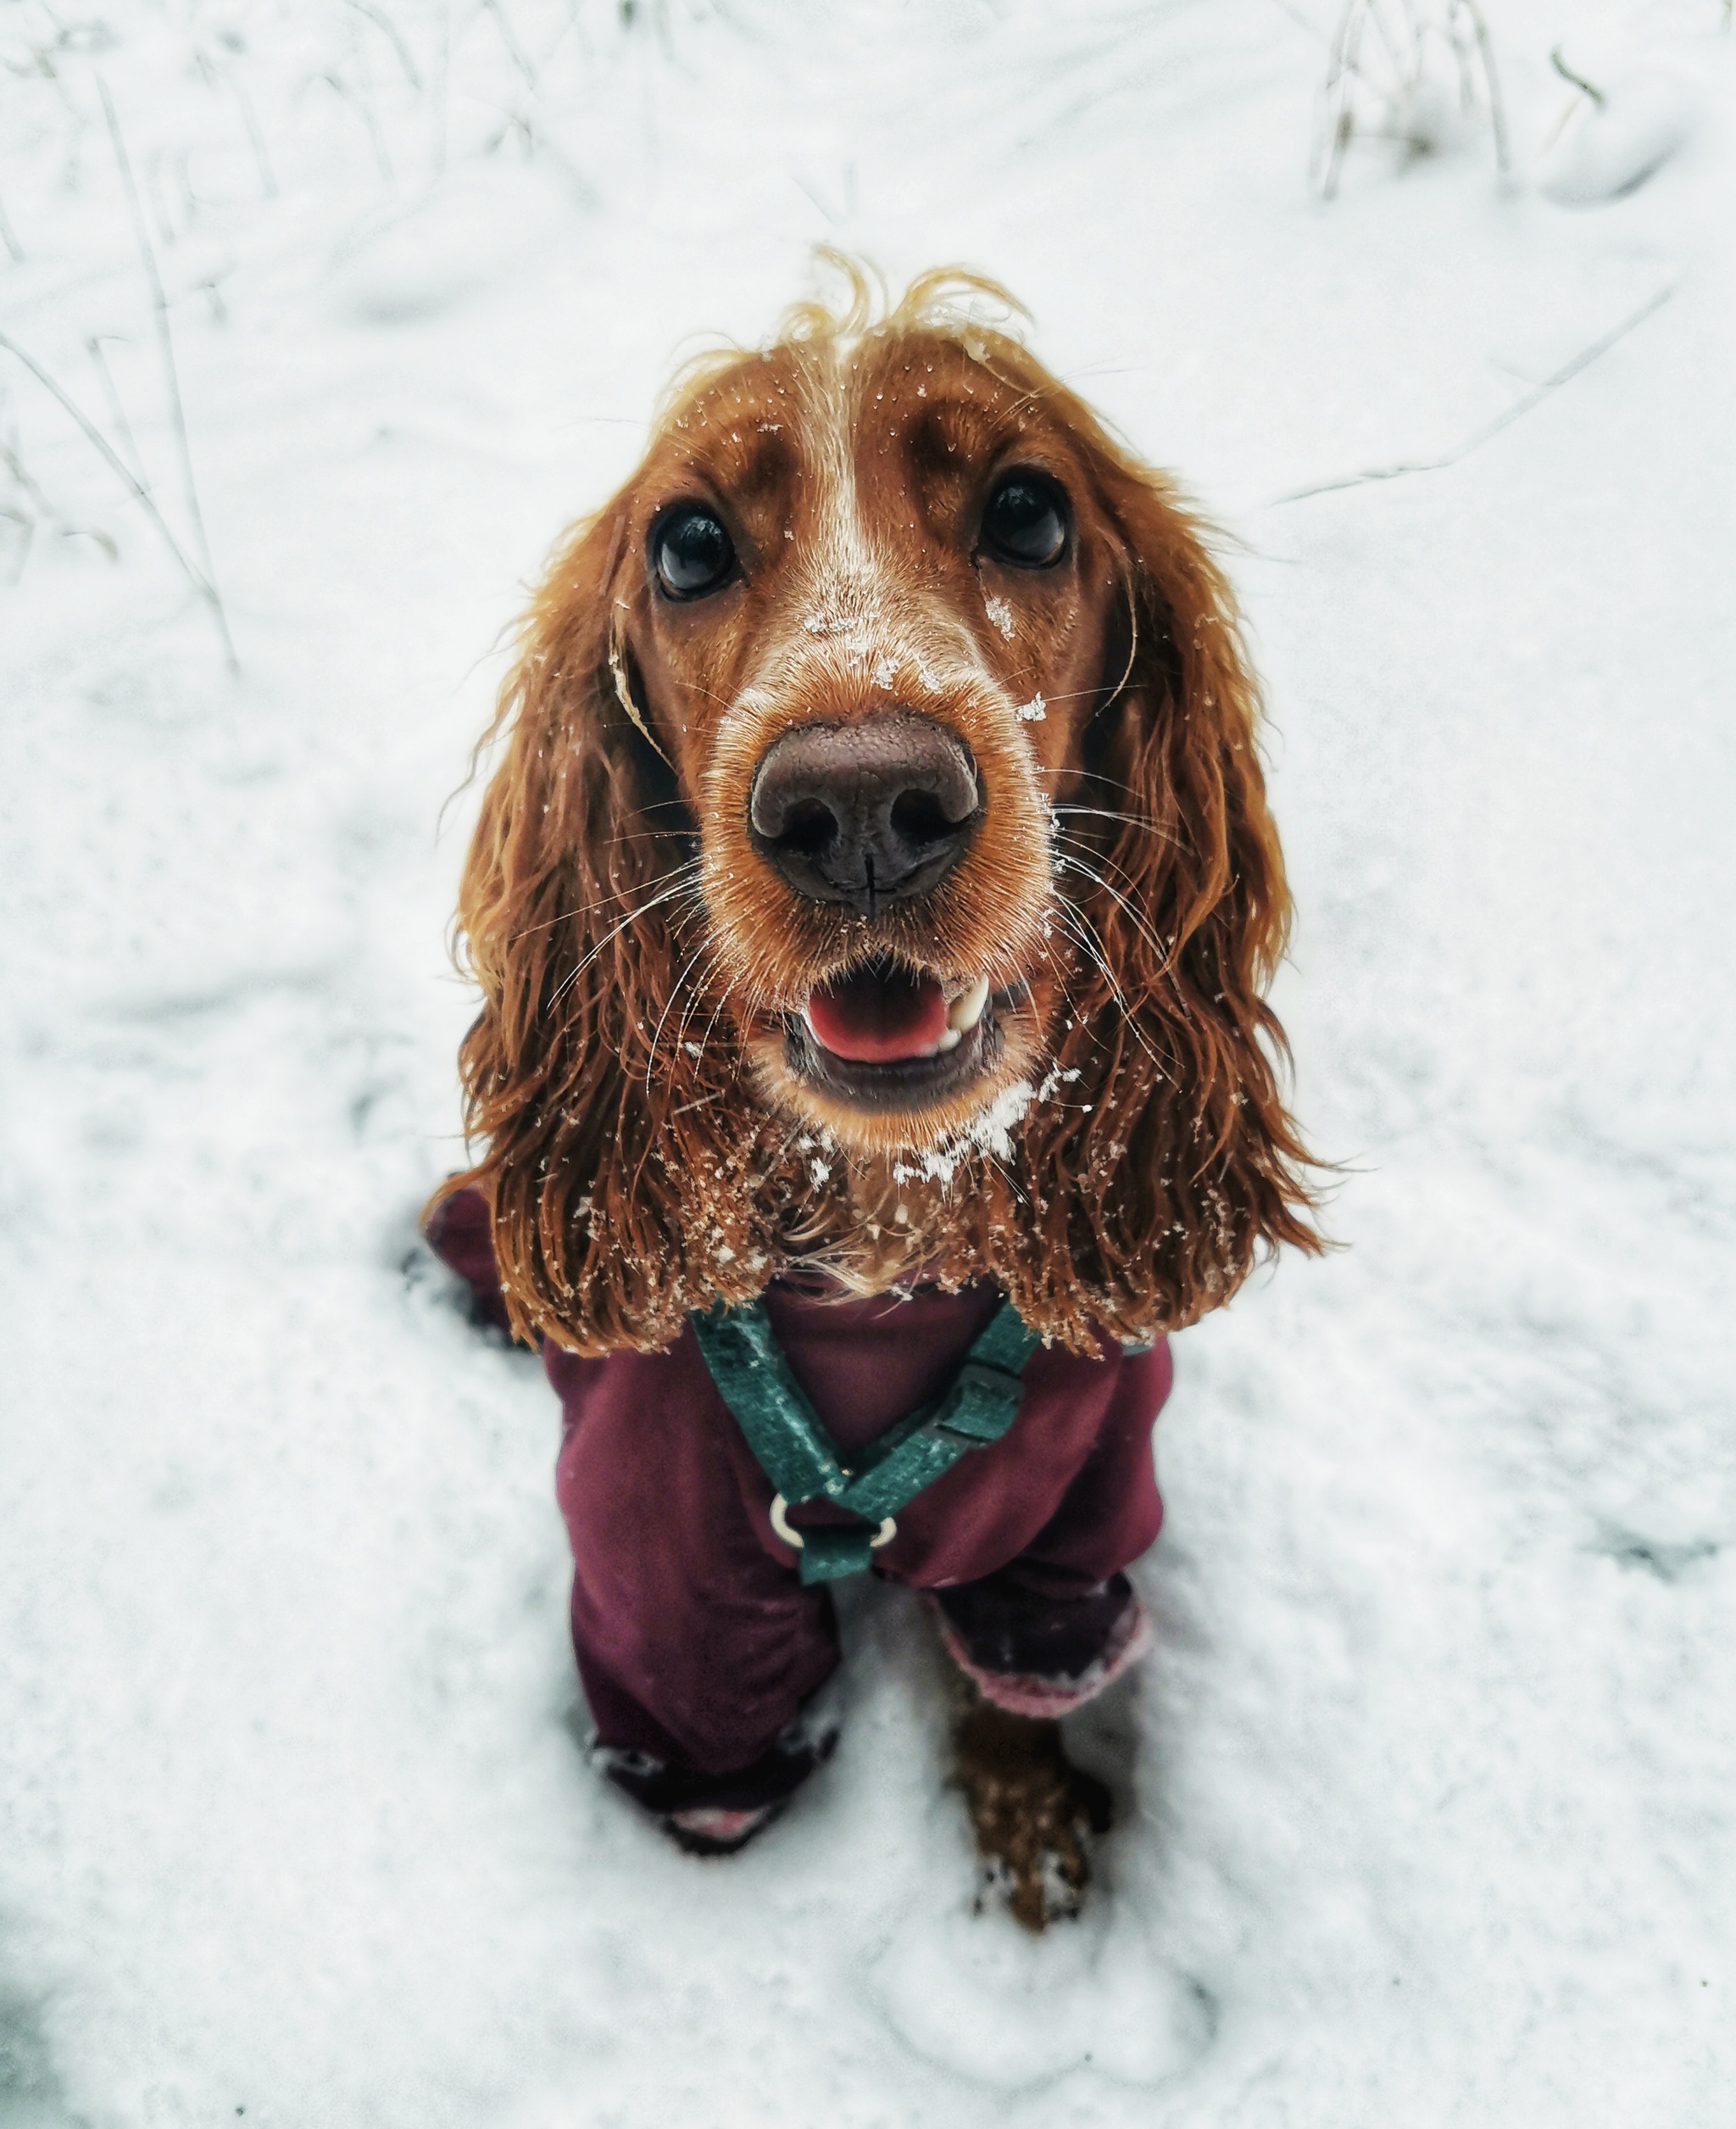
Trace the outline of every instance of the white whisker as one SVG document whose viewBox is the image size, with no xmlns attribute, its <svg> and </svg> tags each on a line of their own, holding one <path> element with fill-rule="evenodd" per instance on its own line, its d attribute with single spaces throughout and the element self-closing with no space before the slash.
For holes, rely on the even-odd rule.
<svg viewBox="0 0 1736 2129">
<path fill-rule="evenodd" d="M 576 906 L 542 922 L 526 927 L 511 936 L 514 943 L 537 932 L 587 914 L 619 899 L 619 890 L 613 889 L 590 904 Z M 697 872 L 698 860 L 689 861 L 647 881 L 634 883 L 640 887 L 652 887 L 675 879 L 688 871 Z"/>
<path fill-rule="evenodd" d="M 557 1004 L 604 949 L 622 932 L 659 906 L 667 903 L 692 890 L 680 885 L 669 889 L 630 911 L 603 937 L 562 980 L 548 1001 L 550 1009 Z"/>
<path fill-rule="evenodd" d="M 1116 901 L 1138 934 L 1158 956 L 1162 967 L 1168 968 L 1172 955 L 1172 947 L 1161 940 L 1142 912 L 1092 866 L 1078 856 L 1064 855 L 1057 859 L 1057 869 L 1068 867 L 1083 874 Z M 1064 836 L 1060 839 L 1071 843 L 1073 839 Z"/>
<path fill-rule="evenodd" d="M 1051 806 L 1051 813 L 1057 817 L 1077 816 L 1099 818 L 1121 822 L 1155 835 L 1180 848 L 1180 839 L 1171 831 L 1158 823 L 1132 815 L 1105 809 L 1055 804 Z"/>
<path fill-rule="evenodd" d="M 643 1075 L 643 1083 L 648 1095 L 650 1090 L 652 1071 L 663 1028 L 688 975 L 702 959 L 715 951 L 709 940 L 706 939 L 690 958 L 676 978 L 654 1029 L 648 1052 Z"/>
</svg>

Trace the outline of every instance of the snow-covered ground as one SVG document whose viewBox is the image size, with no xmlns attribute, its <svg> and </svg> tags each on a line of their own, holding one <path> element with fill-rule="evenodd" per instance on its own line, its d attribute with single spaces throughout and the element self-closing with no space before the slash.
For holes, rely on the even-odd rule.
<svg viewBox="0 0 1736 2129">
<path fill-rule="evenodd" d="M 0 2126 L 1700 2128 L 1736 2120 L 1736 38 L 1721 0 L 1487 0 L 1513 172 L 1494 170 L 1488 119 L 1455 109 L 1445 45 L 1385 117 L 1428 153 L 1369 138 L 1389 64 L 1366 37 L 1352 140 L 1330 204 L 1307 179 L 1338 0 L 4 0 L 0 5 L 0 816 L 3 816 L 3 1418 L 0 1418 Z M 1177 468 L 1240 543 L 1232 553 L 1272 698 L 1273 777 L 1301 914 L 1279 1002 L 1296 1043 L 1299 1109 L 1345 1169 L 1331 1217 L 1344 1253 L 1282 1267 L 1178 1344 L 1178 1387 L 1159 1441 L 1171 1522 L 1141 1573 L 1162 1646 L 1104 1725 L 1140 1743 L 1134 1807 L 1080 1924 L 1036 1942 L 977 1918 L 962 1806 L 944 1789 L 932 1658 L 911 1605 L 880 1592 L 854 1603 L 840 1758 L 763 1844 L 729 1866 L 670 1853 L 581 1760 L 552 1495 L 555 1413 L 535 1362 L 479 1340 L 413 1246 L 414 1211 L 455 1156 L 453 1052 L 468 999 L 443 960 L 473 791 L 449 804 L 499 673 L 498 634 L 559 528 L 632 463 L 663 375 L 692 334 L 748 337 L 809 283 L 817 241 L 867 253 L 894 278 L 962 259 L 1004 277 L 1031 304 L 1038 348 L 1154 457 Z M 119 132 L 160 274 L 213 570 L 240 673 L 119 471 L 24 364 L 26 354 L 142 471 L 189 563 L 200 566 Z M 1278 501 L 1368 469 L 1457 458 L 1424 471 Z"/>
</svg>

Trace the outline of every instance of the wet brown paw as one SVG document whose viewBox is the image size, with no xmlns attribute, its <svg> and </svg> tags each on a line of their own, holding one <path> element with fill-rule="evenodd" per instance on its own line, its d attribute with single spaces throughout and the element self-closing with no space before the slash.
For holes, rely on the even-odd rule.
<svg viewBox="0 0 1736 2129">
<path fill-rule="evenodd" d="M 1058 1722 L 1013 1715 L 985 1702 L 973 1706 L 956 1728 L 954 1782 L 965 1793 L 987 1882 L 1025 1928 L 1040 1932 L 1049 1921 L 1077 1914 L 1090 1875 L 1084 1836 L 1107 1831 L 1113 1817 L 1110 1793 L 1104 1783 L 1071 1764 L 1063 1749 Z"/>
</svg>

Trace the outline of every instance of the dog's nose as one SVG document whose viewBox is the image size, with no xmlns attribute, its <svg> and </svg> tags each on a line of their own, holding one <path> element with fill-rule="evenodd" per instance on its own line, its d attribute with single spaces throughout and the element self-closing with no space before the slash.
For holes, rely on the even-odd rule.
<svg viewBox="0 0 1736 2129">
<path fill-rule="evenodd" d="M 756 772 L 749 802 L 750 823 L 757 847 L 799 894 L 810 900 L 843 904 L 871 917 L 888 902 L 907 901 L 931 890 L 964 854 L 981 814 L 981 798 L 974 765 L 964 743 L 927 718 L 905 712 L 838 726 L 815 722 L 787 731 L 766 750 Z"/>
</svg>

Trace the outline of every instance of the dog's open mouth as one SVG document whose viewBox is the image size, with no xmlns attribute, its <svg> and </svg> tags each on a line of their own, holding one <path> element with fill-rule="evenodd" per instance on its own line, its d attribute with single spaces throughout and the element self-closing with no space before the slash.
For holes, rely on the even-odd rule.
<svg viewBox="0 0 1736 2129">
<path fill-rule="evenodd" d="M 952 987 L 932 975 L 880 959 L 860 964 L 811 992 L 803 1011 L 787 1023 L 787 1059 L 793 1072 L 865 1107 L 921 1107 L 949 1096 L 993 1065 L 1004 1043 L 994 1006 L 1009 1002 L 1010 993 L 997 1000 L 983 976 Z"/>
</svg>

